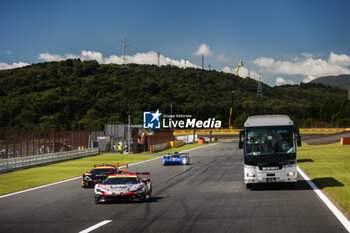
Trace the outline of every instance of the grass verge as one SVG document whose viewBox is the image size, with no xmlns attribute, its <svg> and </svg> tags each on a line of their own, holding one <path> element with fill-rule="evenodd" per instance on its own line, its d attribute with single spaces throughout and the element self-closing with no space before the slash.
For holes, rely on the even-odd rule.
<svg viewBox="0 0 350 233">
<path fill-rule="evenodd" d="M 346 212 L 347 216 L 350 216 L 350 146 L 341 146 L 338 142 L 333 144 L 321 145 L 311 145 L 303 144 L 298 153 L 298 164 L 308 175 L 319 188 L 323 190 Z"/>
<path fill-rule="evenodd" d="M 126 163 L 130 164 L 154 158 L 153 156 L 145 155 L 129 155 L 110 153 L 78 159 L 44 166 L 21 170 L 0 174 L 0 195 L 6 194 L 31 188 L 55 182 L 83 175 L 85 170 L 91 170 L 95 164 L 108 163 Z"/>
</svg>

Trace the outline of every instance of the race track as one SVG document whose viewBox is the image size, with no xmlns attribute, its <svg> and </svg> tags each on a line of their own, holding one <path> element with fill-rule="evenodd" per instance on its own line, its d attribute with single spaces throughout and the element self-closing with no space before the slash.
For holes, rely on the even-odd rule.
<svg viewBox="0 0 350 233">
<path fill-rule="evenodd" d="M 8 233 L 13 232 L 80 232 L 105 220 L 113 220 L 92 232 L 187 232 L 294 232 L 302 233 L 321 232 L 348 232 L 316 194 L 300 176 L 295 190 L 283 185 L 259 185 L 256 190 L 247 190 L 242 179 L 243 175 L 243 164 L 242 151 L 237 149 L 237 142 L 224 142 L 194 150 L 190 152 L 191 164 L 187 166 L 170 166 L 162 167 L 160 158 L 155 160 L 130 167 L 129 171 L 150 171 L 153 185 L 152 201 L 145 203 L 131 203 L 127 202 L 95 205 L 93 197 L 93 189 L 81 189 L 79 179 L 11 196 L 0 198 L 0 232 Z"/>
</svg>

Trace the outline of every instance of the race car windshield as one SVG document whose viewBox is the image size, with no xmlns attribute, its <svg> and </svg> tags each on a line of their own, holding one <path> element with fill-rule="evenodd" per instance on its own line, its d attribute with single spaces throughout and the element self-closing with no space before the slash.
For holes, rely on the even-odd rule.
<svg viewBox="0 0 350 233">
<path fill-rule="evenodd" d="M 94 169 L 90 172 L 96 175 L 102 175 L 115 173 L 115 170 L 110 168 L 111 169 Z"/>
<path fill-rule="evenodd" d="M 117 177 L 115 178 L 109 178 L 102 183 L 104 184 L 108 184 L 112 185 L 119 184 L 136 184 L 138 183 L 138 179 L 135 177 Z"/>
</svg>

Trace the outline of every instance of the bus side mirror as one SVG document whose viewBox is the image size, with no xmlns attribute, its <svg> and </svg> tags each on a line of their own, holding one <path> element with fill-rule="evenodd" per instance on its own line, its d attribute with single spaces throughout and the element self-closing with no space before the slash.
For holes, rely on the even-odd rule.
<svg viewBox="0 0 350 233">
<path fill-rule="evenodd" d="M 239 134 L 239 149 L 242 149 L 243 147 L 243 142 L 242 137 L 244 136 L 245 132 L 246 131 L 240 131 Z"/>
<path fill-rule="evenodd" d="M 302 146 L 300 133 L 297 137 L 297 146 L 300 147 Z"/>
<path fill-rule="evenodd" d="M 298 128 L 296 128 L 296 137 L 297 145 L 298 147 L 302 146 L 301 139 L 301 137 L 300 132 Z"/>
</svg>

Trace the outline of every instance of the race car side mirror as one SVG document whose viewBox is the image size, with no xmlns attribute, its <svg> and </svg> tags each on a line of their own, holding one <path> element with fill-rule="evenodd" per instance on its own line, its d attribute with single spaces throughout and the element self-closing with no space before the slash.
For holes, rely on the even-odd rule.
<svg viewBox="0 0 350 233">
<path fill-rule="evenodd" d="M 147 179 L 142 180 L 146 183 L 151 181 L 151 179 L 147 178 Z"/>
</svg>

